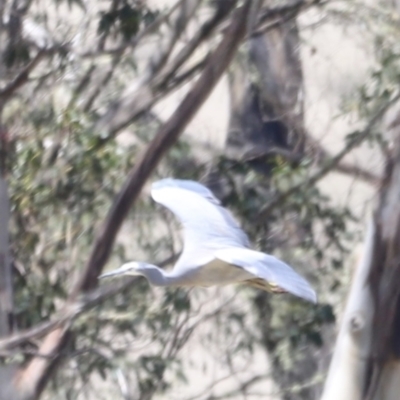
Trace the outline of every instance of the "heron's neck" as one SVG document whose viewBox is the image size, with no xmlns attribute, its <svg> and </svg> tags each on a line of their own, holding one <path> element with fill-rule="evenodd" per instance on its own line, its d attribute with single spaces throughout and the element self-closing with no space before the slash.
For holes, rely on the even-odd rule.
<svg viewBox="0 0 400 400">
<path fill-rule="evenodd" d="M 189 274 L 177 273 L 176 268 L 171 271 L 166 271 L 154 265 L 146 264 L 146 268 L 141 271 L 140 273 L 145 276 L 152 285 L 157 286 L 178 286 L 187 285 L 191 280 Z"/>
<path fill-rule="evenodd" d="M 153 286 L 165 286 L 172 285 L 174 280 L 172 276 L 171 277 L 169 273 L 154 265 L 147 264 L 145 270 L 144 268 L 141 272 Z"/>
</svg>

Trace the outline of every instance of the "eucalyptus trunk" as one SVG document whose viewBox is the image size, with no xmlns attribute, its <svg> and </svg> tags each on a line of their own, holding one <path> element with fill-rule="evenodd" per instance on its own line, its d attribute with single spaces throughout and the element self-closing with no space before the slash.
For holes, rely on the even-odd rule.
<svg viewBox="0 0 400 400">
<path fill-rule="evenodd" d="M 328 375 L 325 384 L 322 400 L 340 399 L 345 400 L 394 400 L 399 398 L 400 388 L 400 234 L 400 130 L 398 125 L 395 129 L 394 147 L 388 160 L 372 222 L 364 246 L 364 254 L 354 277 L 352 287 L 338 337 Z"/>
</svg>

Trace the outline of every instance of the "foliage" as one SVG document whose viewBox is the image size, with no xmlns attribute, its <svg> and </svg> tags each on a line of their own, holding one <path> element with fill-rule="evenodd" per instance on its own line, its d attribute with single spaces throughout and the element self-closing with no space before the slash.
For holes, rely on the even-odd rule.
<svg viewBox="0 0 400 400">
<path fill-rule="evenodd" d="M 126 2 L 119 8 L 104 12 L 102 11 L 98 27 L 98 33 L 108 35 L 112 32 L 112 36 L 115 40 L 120 34 L 124 40 L 127 41 L 138 33 L 140 25 L 143 21 L 146 26 L 153 21 L 157 16 L 157 12 L 154 12 L 143 4 L 134 4 L 132 5 Z"/>
<path fill-rule="evenodd" d="M 46 394 L 48 398 L 63 399 L 119 396 L 125 384 L 136 399 L 150 399 L 162 393 L 171 399 L 178 389 L 196 385 L 198 375 L 207 373 L 214 378 L 208 387 L 193 394 L 209 399 L 215 391 L 226 397 L 249 394 L 254 383 L 264 382 L 284 371 L 287 392 L 309 381 L 304 377 L 293 377 L 294 365 L 310 354 L 314 355 L 326 343 L 324 333 L 336 321 L 336 308 L 344 289 L 345 263 L 357 238 L 356 218 L 348 207 L 335 205 L 316 185 L 307 185 L 286 198 L 265 218 L 260 218 L 260 209 L 277 195 L 306 180 L 315 169 L 314 161 L 307 153 L 298 165 L 293 165 L 277 156 L 267 157 L 270 174 L 257 173 L 251 164 L 221 156 L 212 158 L 213 172 L 225 183 L 220 195 L 224 204 L 233 211 L 257 249 L 281 256 L 312 281 L 320 294 L 320 304 L 311 306 L 283 295 L 274 297 L 245 287 L 188 290 L 151 288 L 140 278 L 133 285 L 79 318 L 73 325 L 74 338 L 65 351 L 64 365 L 52 382 Z M 114 199 L 143 148 L 153 138 L 158 126 L 149 110 L 141 111 L 121 135 L 105 135 L 95 128 L 107 104 L 117 105 L 127 82 L 144 76 L 152 64 L 140 51 L 125 51 L 137 36 L 162 14 L 138 1 L 110 1 L 107 8 L 94 13 L 79 0 L 68 0 L 68 5 L 89 20 L 79 51 L 53 46 L 37 71 L 24 79 L 23 88 L 1 106 L 3 121 L 13 131 L 8 145 L 9 193 L 12 207 L 11 242 L 14 269 L 15 315 L 18 328 L 23 329 L 49 319 L 60 309 L 88 259 L 96 235 Z M 130 258 L 161 261 L 179 253 L 181 243 L 177 233 L 177 224 L 170 214 L 157 209 L 145 193 L 136 204 L 116 244 L 108 267 L 116 266 Z M 343 106 L 345 111 L 365 120 L 398 89 L 398 49 L 385 46 L 380 52 L 379 65 L 370 82 Z M 195 157 L 196 144 L 182 139 L 165 158 L 155 175 L 205 180 L 210 172 L 210 163 Z M 20 55 L 15 48 L 3 48 L 3 62 L 17 73 L 39 50 L 24 42 Z M 387 146 L 387 139 L 375 130 L 369 137 L 371 145 Z M 227 391 L 221 390 L 217 383 L 231 377 L 246 384 L 236 384 Z M 270 369 L 263 358 L 262 370 L 257 372 L 254 367 L 266 350 L 274 367 Z M 21 349 L 25 362 L 37 348 L 32 341 Z M 162 29 L 153 32 L 152 41 L 159 43 Z M 60 31 L 76 30 L 74 26 L 60 24 Z M 216 364 L 225 376 L 210 374 Z M 93 54 L 93 35 L 96 39 L 98 54 Z M 73 48 L 73 34 L 64 41 Z M 9 84 L 10 69 L 1 79 Z M 32 11 L 33 17 L 43 17 L 39 11 Z M 114 51 L 116 45 L 124 47 L 122 52 Z M 63 20 L 55 11 L 55 22 Z M 57 1 L 60 8 L 66 3 Z"/>
<path fill-rule="evenodd" d="M 106 146 L 99 146 L 99 137 L 89 129 L 84 116 L 67 111 L 55 120 L 47 120 L 34 124 L 35 137 L 17 138 L 11 145 L 12 170 L 10 177 L 10 197 L 13 215 L 11 230 L 14 256 L 20 273 L 17 277 L 16 288 L 16 297 L 18 325 L 22 328 L 30 326 L 44 318 L 48 318 L 56 309 L 55 303 L 66 296 L 66 290 L 87 258 L 89 249 L 99 225 L 122 182 L 122 171 L 126 172 L 131 165 L 134 149 L 124 149 L 111 142 Z"/>
</svg>

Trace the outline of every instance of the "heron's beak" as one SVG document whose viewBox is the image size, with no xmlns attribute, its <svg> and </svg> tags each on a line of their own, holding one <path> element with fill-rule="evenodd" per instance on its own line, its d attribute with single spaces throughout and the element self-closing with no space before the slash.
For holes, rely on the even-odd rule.
<svg viewBox="0 0 400 400">
<path fill-rule="evenodd" d="M 98 277 L 98 279 L 101 279 L 110 277 L 120 275 L 122 275 L 126 273 L 126 269 L 124 268 L 119 268 L 114 270 L 113 270 L 109 272 L 103 274 Z"/>
</svg>

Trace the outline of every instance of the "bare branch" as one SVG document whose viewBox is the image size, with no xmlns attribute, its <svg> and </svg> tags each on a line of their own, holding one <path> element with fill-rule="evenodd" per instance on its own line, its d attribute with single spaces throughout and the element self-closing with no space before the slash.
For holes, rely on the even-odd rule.
<svg viewBox="0 0 400 400">
<path fill-rule="evenodd" d="M 168 20 L 172 13 L 179 7 L 183 0 L 179 0 L 165 13 L 158 17 L 141 31 L 133 38 L 131 40 L 116 48 L 107 50 L 95 51 L 90 51 L 83 53 L 79 54 L 79 57 L 86 58 L 90 58 L 99 56 L 104 55 L 122 55 L 128 48 L 132 50 L 138 45 L 143 38 L 155 32 L 164 22 Z"/>
<path fill-rule="evenodd" d="M 298 0 L 294 2 L 289 2 L 285 4 L 271 8 L 266 8 L 265 10 L 261 10 L 258 20 L 257 29 L 253 30 L 252 35 L 257 35 L 265 32 L 265 27 L 262 25 L 268 21 L 268 24 L 278 22 L 286 21 L 294 18 L 301 12 L 313 6 L 320 6 L 328 2 L 326 1 L 324 2 L 320 0 L 313 0 L 309 1 L 305 0 Z M 275 17 L 277 21 L 273 21 Z"/>
<path fill-rule="evenodd" d="M 111 64 L 108 70 L 92 92 L 89 98 L 82 109 L 87 113 L 91 108 L 96 99 L 107 85 L 117 70 L 116 66 L 120 63 L 125 52 L 129 47 L 132 52 L 135 48 L 145 36 L 155 32 L 171 15 L 183 2 L 185 0 L 179 0 L 174 6 L 170 8 L 168 12 L 160 16 L 138 34 L 130 41 L 122 46 L 110 51 L 96 51 L 93 55 L 109 54 L 114 56 L 113 57 Z M 85 77 L 81 80 L 84 81 Z"/>
<path fill-rule="evenodd" d="M 262 159 L 273 156 L 280 156 L 288 162 L 292 164 L 298 164 L 304 156 L 298 152 L 279 147 L 264 147 L 260 146 L 255 149 L 253 147 L 248 151 L 242 149 L 238 150 L 234 148 L 229 150 L 229 156 L 235 159 L 239 159 L 243 162 L 247 162 Z M 332 170 L 360 179 L 372 185 L 377 186 L 381 182 L 381 177 L 370 171 L 356 165 L 341 161 L 337 164 L 332 166 Z M 307 141 L 312 148 L 311 151 L 313 158 L 319 166 L 324 166 L 334 157 L 326 151 L 318 142 L 307 135 Z"/>
<path fill-rule="evenodd" d="M 305 186 L 309 186 L 313 185 L 334 169 L 342 160 L 346 155 L 365 141 L 368 137 L 375 126 L 382 118 L 386 112 L 394 103 L 400 99 L 400 94 L 399 94 L 379 108 L 370 120 L 364 130 L 353 136 L 339 153 L 326 162 L 319 170 L 306 180 L 293 186 L 286 191 L 278 194 L 261 210 L 260 215 L 265 218 L 269 215 L 274 208 L 280 204 L 291 195 Z"/>
<path fill-rule="evenodd" d="M 13 95 L 16 90 L 17 90 L 28 81 L 29 75 L 39 63 L 42 59 L 46 52 L 44 51 L 39 51 L 36 55 L 9 84 L 0 90 L 0 99 L 3 104 Z"/>
<path fill-rule="evenodd" d="M 111 79 L 117 69 L 116 67 L 120 62 L 122 58 L 122 54 L 121 56 L 117 55 L 119 56 L 115 56 L 111 66 L 104 76 L 100 81 L 96 88 L 93 90 L 89 98 L 83 107 L 83 111 L 85 112 L 89 112 L 94 103 L 96 99 L 100 94 L 101 92 L 106 86 Z"/>
<path fill-rule="evenodd" d="M 237 0 L 230 0 L 221 2 L 213 16 L 201 26 L 195 35 L 183 49 L 178 54 L 173 61 L 170 62 L 164 69 L 160 71 L 154 84 L 154 87 L 163 87 L 173 77 L 176 72 L 190 57 L 202 42 L 209 38 L 222 21 L 227 17 L 237 3 Z"/>
<path fill-rule="evenodd" d="M 171 24 L 174 28 L 170 36 L 167 40 L 166 45 L 162 46 L 156 56 L 150 62 L 151 76 L 155 76 L 164 66 L 168 60 L 178 40 L 186 28 L 189 21 L 190 21 L 200 4 L 199 0 L 183 0 L 180 5 L 179 13 L 176 18 Z"/>
<path fill-rule="evenodd" d="M 97 278 L 109 256 L 118 231 L 131 206 L 138 196 L 144 184 L 163 156 L 173 145 L 209 95 L 228 66 L 245 34 L 247 17 L 252 1 L 248 0 L 243 6 L 237 9 L 232 19 L 231 25 L 206 65 L 202 74 L 194 86 L 171 117 L 160 129 L 156 137 L 130 173 L 126 183 L 117 197 L 102 228 L 94 246 L 89 260 L 79 280 L 75 286 L 69 298 L 69 305 L 74 304 L 79 298 L 80 294 L 94 288 L 97 284 Z M 51 360 L 42 357 L 33 359 L 19 375 L 18 387 L 25 392 L 27 397 L 35 398 L 42 390 L 55 369 L 58 358 Z M 60 326 L 45 337 L 38 351 L 42 355 L 57 354 L 63 349 L 70 335 L 69 326 Z"/>
<path fill-rule="evenodd" d="M 352 164 L 344 162 L 340 162 L 335 166 L 333 166 L 333 169 L 341 173 L 355 177 L 364 181 L 365 182 L 377 187 L 380 183 L 382 178 L 376 174 L 359 166 Z M 333 157 L 327 154 L 324 159 L 321 164 L 325 163 Z"/>
<path fill-rule="evenodd" d="M 164 97 L 173 89 L 169 83 L 168 79 L 172 80 L 174 74 L 188 59 L 193 51 L 192 47 L 194 43 L 203 41 L 205 38 L 199 32 L 181 51 L 173 61 L 169 64 L 156 76 L 151 76 L 136 84 L 127 89 L 127 94 L 122 97 L 117 103 L 113 104 L 96 125 L 95 129 L 99 130 L 106 131 L 111 137 L 134 121 L 139 115 L 148 110 L 159 100 Z M 288 12 L 285 7 L 283 12 L 280 6 L 276 9 L 274 8 L 266 10 L 263 21 L 270 18 L 276 21 L 267 28 L 270 29 L 281 23 L 281 19 L 276 20 L 276 16 L 285 11 Z M 213 19 L 220 20 L 215 15 L 210 21 L 203 26 L 204 34 L 211 36 L 208 30 L 210 26 L 215 29 Z M 288 19 L 297 17 L 297 13 L 291 13 Z M 189 79 L 192 75 L 187 75 L 183 72 L 185 79 Z M 303 7 L 307 7 L 307 2 L 301 1 Z M 296 3 L 292 8 L 298 9 Z M 218 26 L 223 22 L 222 16 Z M 224 27 L 221 32 L 225 32 L 227 28 Z M 188 69 L 193 72 L 193 67 Z"/>
<path fill-rule="evenodd" d="M 120 292 L 134 283 L 138 278 L 127 277 L 129 278 L 120 281 L 116 281 L 102 286 L 93 291 L 82 296 L 73 303 L 68 305 L 60 311 L 59 315 L 52 320 L 41 323 L 32 328 L 17 333 L 9 337 L 0 340 L 0 350 L 9 350 L 35 338 L 39 338 L 68 323 L 69 324 L 83 312 L 90 309 L 99 304 L 106 299 Z"/>
<path fill-rule="evenodd" d="M 84 276 L 82 280 L 75 289 L 75 293 L 89 289 L 96 283 L 97 277 L 110 253 L 113 240 L 130 206 L 139 194 L 142 187 L 149 176 L 165 153 L 174 143 L 208 96 L 229 64 L 243 36 L 245 21 L 243 15 L 247 14 L 250 1 L 245 6 L 238 9 L 233 17 L 231 26 L 223 39 L 208 61 L 200 77 L 192 89 L 186 96 L 170 119 L 161 127 L 157 135 L 132 171 L 125 186 L 116 200 L 103 229 L 94 248 Z"/>
<path fill-rule="evenodd" d="M 127 277 L 122 280 L 110 282 L 99 287 L 94 290 L 79 297 L 76 302 L 70 304 L 63 308 L 53 320 L 41 323 L 32 328 L 17 333 L 13 335 L 0 340 L 0 350 L 5 351 L 16 347 L 28 341 L 42 337 L 57 328 L 76 319 L 80 314 L 98 305 L 105 300 L 119 293 L 128 287 L 133 286 L 139 277 Z M 155 263 L 162 268 L 175 262 L 180 254 L 174 254 L 165 260 Z"/>
<path fill-rule="evenodd" d="M 207 54 L 204 58 L 187 70 L 178 75 L 169 81 L 167 87 L 164 91 L 166 92 L 164 93 L 169 93 L 189 80 L 203 69 L 207 62 L 208 56 Z"/>
</svg>

